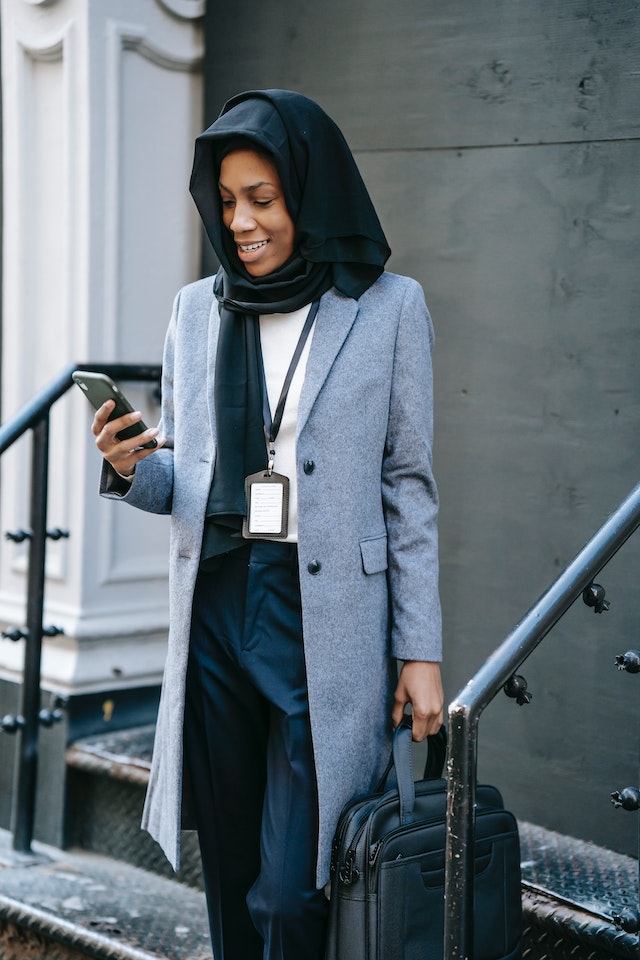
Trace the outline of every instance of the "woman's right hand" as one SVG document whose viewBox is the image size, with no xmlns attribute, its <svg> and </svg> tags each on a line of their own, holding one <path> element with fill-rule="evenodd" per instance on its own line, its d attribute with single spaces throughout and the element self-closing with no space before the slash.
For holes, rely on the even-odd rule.
<svg viewBox="0 0 640 960">
<path fill-rule="evenodd" d="M 104 458 L 118 474 L 124 477 L 132 477 L 137 464 L 165 444 L 165 438 L 158 438 L 158 428 L 150 428 L 141 434 L 126 440 L 119 440 L 116 434 L 142 419 L 141 411 L 135 411 L 113 420 L 107 420 L 115 406 L 115 402 L 109 399 L 96 412 L 92 425 L 96 446 Z M 139 445 L 157 437 L 157 446 L 153 448 L 144 448 Z"/>
</svg>

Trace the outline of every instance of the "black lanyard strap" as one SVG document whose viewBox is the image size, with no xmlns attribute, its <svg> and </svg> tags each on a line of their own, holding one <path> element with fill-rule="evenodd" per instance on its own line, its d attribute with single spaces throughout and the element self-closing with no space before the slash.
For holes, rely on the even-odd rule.
<svg viewBox="0 0 640 960">
<path fill-rule="evenodd" d="M 266 437 L 272 445 L 275 441 L 281 425 L 286 402 L 291 383 L 319 308 L 319 300 L 315 300 L 311 305 L 286 375 L 274 416 L 272 419 L 268 395 L 264 362 L 261 349 L 260 353 L 260 363 L 262 370 L 263 398 L 263 417 Z"/>
</svg>

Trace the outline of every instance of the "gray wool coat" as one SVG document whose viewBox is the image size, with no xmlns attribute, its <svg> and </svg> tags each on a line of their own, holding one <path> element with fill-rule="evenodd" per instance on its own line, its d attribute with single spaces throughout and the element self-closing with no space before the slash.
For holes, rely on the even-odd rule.
<svg viewBox="0 0 640 960">
<path fill-rule="evenodd" d="M 342 806 L 354 795 L 372 790 L 388 757 L 392 700 L 397 676 L 395 660 L 439 660 L 442 651 L 437 575 L 437 494 L 432 472 L 432 327 L 420 285 L 407 278 L 385 273 L 356 301 L 331 290 L 322 296 L 299 405 L 297 430 L 299 562 L 310 717 L 319 801 L 318 887 L 328 881 L 332 838 Z M 181 823 L 185 826 L 182 773 L 182 734 L 192 598 L 216 453 L 213 385 L 219 318 L 210 277 L 183 288 L 176 299 L 165 345 L 161 431 L 168 444 L 137 465 L 133 483 L 127 484 L 105 463 L 100 493 L 154 513 L 171 514 L 169 641 L 143 825 L 161 845 L 175 869 L 179 864 Z"/>
</svg>

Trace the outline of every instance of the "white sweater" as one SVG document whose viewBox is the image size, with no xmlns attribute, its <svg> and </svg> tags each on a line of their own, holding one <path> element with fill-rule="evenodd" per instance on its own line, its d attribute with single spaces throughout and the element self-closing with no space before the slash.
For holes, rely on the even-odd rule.
<svg viewBox="0 0 640 960">
<path fill-rule="evenodd" d="M 292 313 L 261 315 L 259 319 L 261 342 L 268 396 L 272 418 L 275 412 L 287 372 L 310 308 L 308 305 Z M 298 407 L 315 324 L 306 342 L 289 389 L 281 425 L 275 443 L 270 447 L 276 451 L 274 462 L 274 471 L 289 477 L 289 501 L 288 542 L 297 542 L 296 432 Z"/>
</svg>

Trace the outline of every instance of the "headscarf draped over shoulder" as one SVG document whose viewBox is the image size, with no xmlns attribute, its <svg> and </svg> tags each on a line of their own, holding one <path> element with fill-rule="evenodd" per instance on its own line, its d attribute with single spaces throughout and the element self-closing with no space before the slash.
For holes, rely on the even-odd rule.
<svg viewBox="0 0 640 960">
<path fill-rule="evenodd" d="M 390 253 L 380 222 L 351 152 L 339 128 L 315 102 L 298 93 L 276 89 L 241 93 L 226 102 L 218 119 L 197 139 L 190 190 L 224 273 L 224 298 L 229 300 L 229 306 L 256 312 L 275 312 L 297 309 L 334 285 L 341 294 L 357 299 L 378 278 Z M 286 206 L 296 226 L 296 250 L 284 265 L 266 277 L 252 278 L 238 259 L 231 236 L 223 224 L 218 187 L 220 156 L 228 142 L 238 137 L 249 140 L 270 154 L 281 180 Z"/>
</svg>

